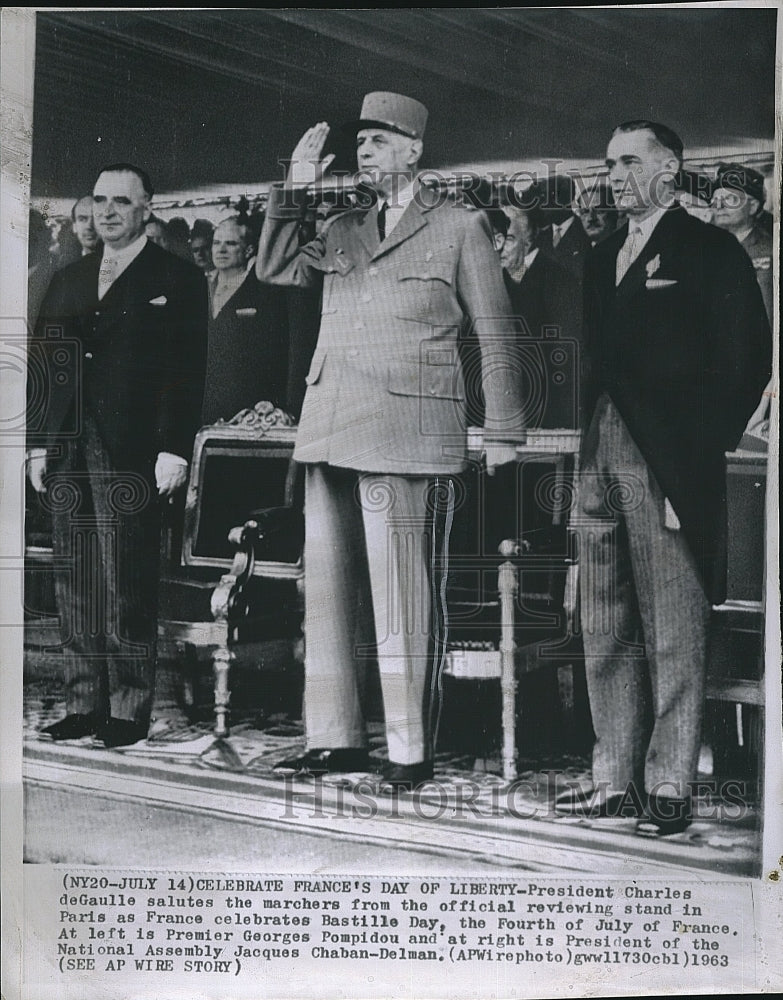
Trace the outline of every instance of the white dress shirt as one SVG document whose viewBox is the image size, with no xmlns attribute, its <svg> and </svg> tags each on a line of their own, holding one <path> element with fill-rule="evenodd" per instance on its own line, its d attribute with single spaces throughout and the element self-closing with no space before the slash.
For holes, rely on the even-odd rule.
<svg viewBox="0 0 783 1000">
<path fill-rule="evenodd" d="M 575 222 L 575 218 L 573 215 L 561 224 L 556 224 L 552 223 L 552 245 L 554 249 L 562 239 L 570 227 Z"/>
<path fill-rule="evenodd" d="M 141 252 L 147 244 L 147 237 L 143 232 L 140 237 L 132 243 L 122 249 L 114 250 L 109 245 L 104 245 L 98 280 L 98 297 L 101 301 L 108 290 L 121 274 L 125 271 Z"/>
<path fill-rule="evenodd" d="M 414 198 L 417 190 L 417 181 L 415 179 L 408 184 L 400 188 L 395 194 L 393 201 L 384 198 L 379 200 L 378 204 L 379 210 L 386 204 L 385 229 L 385 234 L 387 238 L 400 220 L 405 210 Z"/>
<path fill-rule="evenodd" d="M 223 307 L 242 285 L 247 277 L 248 270 L 223 270 L 217 269 L 209 280 L 209 288 L 212 319 L 216 318 Z"/>
<path fill-rule="evenodd" d="M 674 202 L 673 201 L 666 205 L 662 206 L 642 221 L 636 221 L 632 215 L 629 219 L 629 231 L 625 242 L 618 253 L 616 269 L 616 281 L 618 285 L 634 261 L 639 255 L 651 237 L 653 232 L 657 225 Z"/>
</svg>

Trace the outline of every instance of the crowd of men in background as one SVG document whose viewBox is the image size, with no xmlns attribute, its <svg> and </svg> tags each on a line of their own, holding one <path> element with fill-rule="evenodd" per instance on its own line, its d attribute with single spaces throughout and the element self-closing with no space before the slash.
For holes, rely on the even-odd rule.
<svg viewBox="0 0 783 1000">
<path fill-rule="evenodd" d="M 184 218 L 150 215 L 144 230 L 150 241 L 198 267 L 207 277 L 210 296 L 210 331 L 203 423 L 230 418 L 261 399 L 268 399 L 298 417 L 305 389 L 304 379 L 317 336 L 319 302 L 297 289 L 270 289 L 258 283 L 252 267 L 265 215 L 242 196 L 230 216 L 217 224 L 199 217 L 190 226 Z M 624 214 L 615 207 L 610 185 L 603 178 L 577 179 L 561 173 L 533 185 L 524 194 L 474 178 L 456 196 L 488 215 L 514 314 L 523 319 L 525 335 L 540 337 L 545 330 L 557 329 L 560 340 L 579 343 L 582 323 L 582 278 L 586 253 L 624 223 Z M 763 174 L 740 164 L 719 164 L 715 177 L 682 169 L 677 176 L 676 200 L 689 214 L 731 232 L 751 257 L 770 323 L 772 319 L 772 215 L 764 208 L 766 197 Z M 88 195 L 74 202 L 69 223 L 48 220 L 32 209 L 30 215 L 28 318 L 33 327 L 44 292 L 54 272 L 86 254 L 102 252 L 102 245 L 92 221 L 92 198 Z M 529 418 L 543 427 L 569 426 L 573 421 L 572 393 L 549 386 L 545 398 L 537 392 Z M 320 232 L 327 221 L 353 205 L 353 196 L 331 194 L 314 204 L 300 235 L 303 242 Z M 763 442 L 768 432 L 768 400 L 764 398 L 748 427 Z M 482 414 L 480 397 L 469 405 L 469 421 L 480 425 Z"/>
<path fill-rule="evenodd" d="M 144 228 L 149 241 L 195 265 L 209 278 L 211 323 L 221 331 L 211 338 L 209 369 L 215 377 L 206 381 L 209 398 L 204 410 L 205 422 L 228 418 L 261 398 L 259 392 L 297 415 L 304 391 L 302 380 L 317 333 L 317 304 L 306 303 L 301 295 L 271 295 L 252 283 L 253 263 L 264 216 L 242 196 L 228 219 L 217 224 L 199 217 L 190 226 L 184 218 L 151 215 Z M 539 336 L 544 328 L 558 328 L 561 339 L 579 340 L 582 320 L 581 283 L 586 253 L 624 223 L 624 215 L 615 206 L 610 186 L 601 178 L 583 180 L 560 174 L 534 185 L 524 195 L 486 182 L 470 183 L 457 196 L 487 212 L 515 315 L 523 317 L 527 334 Z M 763 174 L 740 164 L 720 164 L 714 177 L 682 169 L 677 176 L 676 200 L 689 214 L 732 233 L 751 257 L 770 321 L 772 317 L 772 215 L 764 208 L 766 197 Z M 46 220 L 34 209 L 30 214 L 28 317 L 32 326 L 52 273 L 83 256 L 103 249 L 92 220 L 92 198 L 88 195 L 74 202 L 69 221 Z M 222 308 L 248 278 L 239 309 L 254 308 L 247 294 L 264 298 L 255 320 L 264 323 L 264 343 L 270 339 L 280 353 L 275 360 L 265 350 L 262 368 L 272 367 L 268 380 L 259 372 L 257 385 L 248 373 L 250 324 L 244 323 L 238 337 Z M 351 196 L 327 196 L 313 206 L 308 224 L 302 228 L 303 241 L 320 232 L 326 222 L 353 205 Z M 563 426 L 564 415 L 553 399 L 548 412 L 538 413 L 544 426 Z M 237 253 L 227 253 L 226 233 L 231 232 L 230 243 L 242 243 Z M 480 422 L 480 407 L 470 416 Z"/>
<path fill-rule="evenodd" d="M 106 398 L 87 391 L 81 437 L 68 445 L 58 474 L 88 474 L 93 505 L 98 512 L 105 475 L 137 475 L 138 482 L 155 482 L 161 497 L 171 496 L 184 484 L 194 432 L 266 399 L 299 419 L 306 382 L 318 382 L 320 369 L 307 375 L 321 324 L 321 291 L 309 282 L 275 283 L 277 259 L 260 237 L 290 221 L 284 204 L 270 201 L 270 226 L 244 202 L 217 225 L 199 218 L 191 228 L 183 218 L 163 219 L 151 214 L 152 187 L 144 170 L 118 163 L 101 172 L 92 194 L 74 202 L 70 225 L 53 234 L 40 214 L 31 211 L 29 251 L 30 325 L 57 320 L 81 343 L 83 365 Z M 576 345 L 575 358 L 581 353 L 586 301 L 593 295 L 592 323 L 606 341 L 591 348 L 610 389 L 628 389 L 629 372 L 613 371 L 612 343 L 622 325 L 623 280 L 639 254 L 630 247 L 638 232 L 643 242 L 651 237 L 639 224 L 610 255 L 611 237 L 627 220 L 608 183 L 600 179 L 587 182 L 556 174 L 521 192 L 484 183 L 466 184 L 449 194 L 467 208 L 486 214 L 519 338 Z M 152 680 L 121 650 L 109 678 L 85 669 L 108 655 L 92 647 L 75 653 L 68 717 L 47 730 L 54 740 L 97 734 L 107 746 L 125 745 L 146 736 L 152 691 Z M 762 174 L 738 164 L 721 164 L 714 179 L 679 169 L 674 197 L 688 213 L 732 234 L 751 260 L 770 323 L 772 318 L 772 236 Z M 102 555 L 122 621 L 115 633 L 151 647 L 159 521 L 128 520 L 125 577 L 110 567 L 111 552 Z M 544 354 L 543 384 L 513 387 L 525 405 L 524 427 L 577 428 L 578 362 L 564 381 L 562 371 L 550 371 Z M 329 229 L 353 203 L 350 195 L 315 203 L 283 249 L 295 259 L 299 250 L 319 246 L 316 269 L 329 276 L 352 267 L 341 246 L 330 255 Z M 593 422 L 600 432 L 593 461 L 598 465 L 613 448 L 646 469 L 607 398 L 601 397 Z M 697 225 L 704 247 L 716 247 L 758 299 L 750 269 L 732 239 Z M 659 255 L 645 262 L 648 287 L 662 289 L 693 281 L 709 313 L 704 274 L 665 277 Z M 411 760 L 397 761 L 393 779 L 402 788 L 432 776 L 432 764 L 418 749 Z M 46 493 L 47 440 L 28 454 L 31 481 L 39 493 Z M 481 394 L 467 392 L 469 422 L 491 424 L 492 400 L 487 396 L 485 422 Z M 611 255 L 611 309 L 598 301 L 603 278 L 589 270 Z M 762 442 L 768 433 L 767 400 L 762 398 L 748 428 Z M 483 277 L 503 289 L 492 250 L 482 235 L 481 248 L 488 258 Z M 608 779 L 612 796 L 637 777 L 617 766 Z M 651 145 L 675 165 L 683 159 L 671 137 Z M 82 615 L 87 595 L 62 595 L 57 603 Z M 660 494 L 668 531 L 681 529 L 667 495 Z M 615 737 L 611 719 L 602 733 L 594 710 L 598 745 L 605 749 Z M 62 411 L 47 433 L 56 435 L 73 399 L 60 389 Z M 670 216 L 689 240 L 694 222 L 679 211 Z M 55 532 L 55 546 L 66 550 L 71 539 L 65 522 Z M 611 141 L 629 134 L 647 139 L 648 123 L 637 123 Z M 664 296 L 659 296 L 661 330 L 672 325 Z M 322 447 L 325 430 L 311 426 L 311 445 Z M 660 341 L 642 345 L 658 363 Z M 378 220 L 380 244 L 386 240 L 386 215 Z M 119 370 L 131 373 L 133 384 L 117 383 Z M 146 426 L 149 439 L 144 458 L 138 448 Z M 301 760 L 333 750 L 319 745 Z M 681 767 L 686 781 L 693 764 L 688 758 Z M 653 540 L 662 552 L 672 537 Z M 483 368 L 462 358 L 466 372 Z M 687 350 L 684 336 L 670 350 Z M 397 395 L 416 396 L 406 384 Z M 677 540 L 686 563 L 689 549 Z M 366 294 L 350 302 L 372 303 Z M 664 593 L 654 580 L 648 591 Z M 487 365 L 480 374 L 486 390 Z M 739 320 L 729 332 L 741 334 Z M 324 462 L 306 455 L 302 462 Z"/>
</svg>

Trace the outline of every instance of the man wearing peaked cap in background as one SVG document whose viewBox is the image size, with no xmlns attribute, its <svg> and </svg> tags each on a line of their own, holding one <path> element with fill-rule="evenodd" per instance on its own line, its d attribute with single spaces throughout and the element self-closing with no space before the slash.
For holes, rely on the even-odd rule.
<svg viewBox="0 0 783 1000">
<path fill-rule="evenodd" d="M 732 233 L 739 241 L 753 263 L 770 322 L 772 322 L 772 262 L 773 242 L 772 237 L 758 221 L 765 202 L 764 177 L 758 171 L 736 164 L 720 164 L 712 194 L 713 221 L 715 225 Z"/>
<path fill-rule="evenodd" d="M 713 221 L 715 225 L 732 233 L 738 240 L 752 261 L 770 324 L 773 324 L 773 241 L 771 232 L 766 229 L 760 219 L 765 201 L 764 177 L 757 170 L 737 164 L 720 164 L 718 170 L 712 197 Z M 772 388 L 771 381 L 765 388 L 758 405 L 748 421 L 746 431 L 754 438 L 765 440 L 769 437 L 770 395 Z"/>
<path fill-rule="evenodd" d="M 365 770 L 369 767 L 360 698 L 362 661 L 356 654 L 357 603 L 371 596 L 389 756 L 383 775 L 391 789 L 410 789 L 432 777 L 432 736 L 425 721 L 427 683 L 438 669 L 435 654 L 440 608 L 433 606 L 432 556 L 442 532 L 432 521 L 453 490 L 449 478 L 466 466 L 465 381 L 458 354 L 458 335 L 472 322 L 482 350 L 480 377 L 486 402 L 485 443 L 488 469 L 512 460 L 521 430 L 522 407 L 511 359 L 512 323 L 500 267 L 485 215 L 453 203 L 415 181 L 428 111 L 417 100 L 389 92 L 367 94 L 355 130 L 359 172 L 378 195 L 375 204 L 343 213 L 306 247 L 298 247 L 297 225 L 305 210 L 308 184 L 318 183 L 333 157 L 321 158 L 330 127 L 323 121 L 306 132 L 294 151 L 287 181 L 272 188 L 257 258 L 258 276 L 264 281 L 310 287 L 323 280 L 322 316 L 298 433 L 295 458 L 306 465 L 305 620 L 306 652 L 305 722 L 308 748 L 304 756 L 280 764 L 301 773 Z"/>
</svg>

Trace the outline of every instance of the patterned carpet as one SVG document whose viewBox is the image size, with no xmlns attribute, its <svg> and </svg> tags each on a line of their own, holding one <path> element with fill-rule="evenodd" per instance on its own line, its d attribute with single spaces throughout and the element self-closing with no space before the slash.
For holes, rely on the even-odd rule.
<svg viewBox="0 0 783 1000">
<path fill-rule="evenodd" d="M 588 758 L 561 753 L 530 759 L 520 755 L 516 783 L 503 781 L 501 761 L 441 751 L 435 757 L 435 779 L 417 792 L 422 802 L 441 804 L 455 815 L 469 801 L 473 816 L 517 815 L 550 821 L 554 838 L 562 825 L 577 824 L 604 830 L 615 821 L 556 815 L 552 801 L 566 785 L 587 783 L 590 773 Z M 118 755 L 173 763 L 197 773 L 223 771 L 282 784 L 293 779 L 273 770 L 274 764 L 305 749 L 302 722 L 283 713 L 238 718 L 227 741 L 214 740 L 211 717 L 190 722 L 181 711 L 161 714 L 152 721 L 149 738 L 134 746 L 115 751 Z M 696 800 L 694 824 L 684 833 L 665 839 L 682 843 L 684 848 L 717 851 L 727 857 L 756 853 L 760 812 L 751 802 L 733 810 L 713 792 Z M 37 679 L 25 685 L 24 740 L 38 742 L 40 729 L 65 715 L 61 686 L 52 678 Z M 323 786 L 372 795 L 379 792 L 379 775 L 372 773 L 324 776 Z M 382 723 L 369 723 L 370 759 L 380 762 L 386 757 Z M 103 747 L 89 736 L 71 745 Z"/>
</svg>

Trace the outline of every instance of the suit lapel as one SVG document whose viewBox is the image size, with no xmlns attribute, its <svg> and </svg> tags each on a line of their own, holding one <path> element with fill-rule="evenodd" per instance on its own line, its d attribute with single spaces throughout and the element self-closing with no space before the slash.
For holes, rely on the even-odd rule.
<svg viewBox="0 0 783 1000">
<path fill-rule="evenodd" d="M 150 258 L 153 254 L 150 248 L 153 244 L 148 242 L 139 254 L 113 283 L 99 303 L 98 309 L 102 312 L 112 310 L 116 304 L 125 301 L 130 288 L 142 287 L 144 279 L 152 272 Z M 97 295 L 97 270 L 96 272 L 96 297 Z"/>
<path fill-rule="evenodd" d="M 553 231 L 551 225 L 541 231 L 538 238 L 537 243 L 540 249 L 550 254 L 553 252 Z"/>
<path fill-rule="evenodd" d="M 379 239 L 377 222 L 378 212 L 377 204 L 364 213 L 359 219 L 355 231 L 367 252 L 369 257 L 373 257 L 377 251 L 379 246 Z"/>
<path fill-rule="evenodd" d="M 675 231 L 680 217 L 679 213 L 684 213 L 684 209 L 672 208 L 666 212 L 655 227 L 649 239 L 636 259 L 631 265 L 617 288 L 617 297 L 618 301 L 627 299 L 644 287 L 647 279 L 647 265 L 671 243 L 673 231 Z"/>
<path fill-rule="evenodd" d="M 222 317 L 224 313 L 230 312 L 243 307 L 246 303 L 254 305 L 252 301 L 252 296 L 249 292 L 251 285 L 250 279 L 252 271 L 246 273 L 242 282 L 225 302 L 214 319 Z"/>
<path fill-rule="evenodd" d="M 382 244 L 378 244 L 373 258 L 379 258 L 398 246 L 424 227 L 427 223 L 426 214 L 427 208 L 420 205 L 417 199 L 413 199 L 403 213 L 398 223 Z"/>
<path fill-rule="evenodd" d="M 99 304 L 97 296 L 98 292 L 98 276 L 101 260 L 101 253 L 92 253 L 82 259 L 83 272 L 78 285 L 80 297 L 84 296 L 86 303 L 80 310 L 93 314 Z"/>
<path fill-rule="evenodd" d="M 564 255 L 569 257 L 589 249 L 589 241 L 579 220 L 575 218 L 568 228 L 555 249 Z"/>
<path fill-rule="evenodd" d="M 618 230 L 591 252 L 594 256 L 595 264 L 596 278 L 601 299 L 606 302 L 610 301 L 615 297 L 616 289 L 616 263 L 618 254 L 628 234 L 628 228 L 627 224 Z"/>
</svg>

